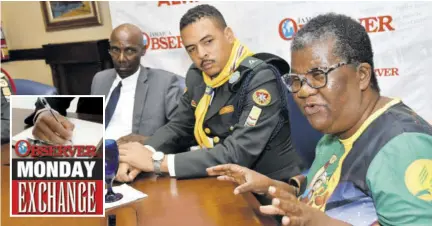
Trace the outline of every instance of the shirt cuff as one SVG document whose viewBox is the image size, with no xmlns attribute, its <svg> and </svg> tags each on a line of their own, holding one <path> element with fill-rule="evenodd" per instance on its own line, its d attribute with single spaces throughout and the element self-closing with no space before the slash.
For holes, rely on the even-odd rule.
<svg viewBox="0 0 432 226">
<path fill-rule="evenodd" d="M 154 153 L 157 151 L 153 148 L 153 147 L 148 145 L 144 145 L 144 147 L 148 149 Z"/>
<path fill-rule="evenodd" d="M 33 123 L 34 125 L 36 121 L 40 113 L 41 113 L 45 111 L 50 110 L 46 108 L 43 108 L 41 109 L 36 112 L 34 117 L 33 118 Z"/>
<path fill-rule="evenodd" d="M 173 154 L 168 154 L 167 157 L 168 170 L 171 177 L 175 177 L 176 176 L 175 173 L 175 163 L 174 158 L 175 160 L 175 155 Z"/>
</svg>

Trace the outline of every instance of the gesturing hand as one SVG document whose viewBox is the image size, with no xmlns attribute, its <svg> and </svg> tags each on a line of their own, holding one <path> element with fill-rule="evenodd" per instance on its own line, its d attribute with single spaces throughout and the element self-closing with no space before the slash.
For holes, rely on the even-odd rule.
<svg viewBox="0 0 432 226">
<path fill-rule="evenodd" d="M 298 201 L 297 197 L 285 190 L 276 188 L 271 186 L 268 191 L 268 195 L 273 198 L 272 201 L 272 205 L 262 206 L 260 207 L 260 211 L 265 214 L 272 215 L 283 215 L 282 222 L 283 225 L 295 226 L 299 226 L 330 225 L 349 225 L 344 222 L 334 220 L 322 212 L 309 206 L 302 202 Z"/>
<path fill-rule="evenodd" d="M 223 181 L 231 181 L 240 185 L 234 189 L 234 194 L 238 194 L 246 192 L 253 192 L 258 194 L 262 194 L 266 193 L 269 186 L 271 185 L 272 181 L 271 179 L 259 173 L 245 167 L 240 166 L 235 164 L 223 164 L 225 165 L 220 165 L 208 168 L 207 171 L 208 175 L 213 176 L 218 176 L 217 179 Z"/>
</svg>

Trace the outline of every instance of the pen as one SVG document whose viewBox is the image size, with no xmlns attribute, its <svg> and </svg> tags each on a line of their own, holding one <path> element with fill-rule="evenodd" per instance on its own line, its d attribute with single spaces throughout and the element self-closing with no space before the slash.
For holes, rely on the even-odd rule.
<svg viewBox="0 0 432 226">
<path fill-rule="evenodd" d="M 44 97 L 40 97 L 38 98 L 40 103 L 42 103 L 43 106 L 50 111 L 51 115 L 53 116 L 56 121 L 60 123 L 60 122 L 52 111 L 52 109 L 47 101 Z"/>
<path fill-rule="evenodd" d="M 48 146 L 55 145 L 49 142 L 37 139 L 27 138 L 27 142 L 28 140 L 31 144 L 40 145 L 44 145 Z"/>
<path fill-rule="evenodd" d="M 47 100 L 43 97 L 38 97 L 39 102 L 42 103 L 43 106 L 47 109 L 48 109 L 48 110 L 57 122 L 61 124 L 63 127 L 63 125 L 58 119 L 53 112 L 53 111 Z M 72 140 L 70 140 L 68 141 L 71 142 L 72 145 Z"/>
</svg>

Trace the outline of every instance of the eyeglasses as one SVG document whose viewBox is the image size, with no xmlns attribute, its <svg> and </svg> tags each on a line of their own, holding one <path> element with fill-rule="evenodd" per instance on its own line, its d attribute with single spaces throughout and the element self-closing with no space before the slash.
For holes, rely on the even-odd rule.
<svg viewBox="0 0 432 226">
<path fill-rule="evenodd" d="M 124 56 L 129 57 L 135 56 L 138 52 L 139 50 L 135 48 L 128 47 L 123 50 L 123 52 Z M 115 47 L 109 47 L 111 48 L 107 51 L 109 52 L 111 56 L 118 58 L 121 55 L 122 49 Z"/>
<path fill-rule="evenodd" d="M 326 86 L 328 78 L 328 74 L 332 71 L 342 66 L 350 64 L 352 62 L 341 62 L 336 64 L 329 67 L 322 67 L 314 68 L 310 70 L 305 74 L 299 74 L 291 73 L 283 75 L 282 79 L 287 86 L 289 91 L 292 93 L 297 93 L 301 88 L 305 81 L 311 88 L 318 89 Z"/>
</svg>

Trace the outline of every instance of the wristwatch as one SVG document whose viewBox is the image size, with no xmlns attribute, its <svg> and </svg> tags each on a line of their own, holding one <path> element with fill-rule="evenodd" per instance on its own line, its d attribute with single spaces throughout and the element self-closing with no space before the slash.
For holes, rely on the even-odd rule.
<svg viewBox="0 0 432 226">
<path fill-rule="evenodd" d="M 162 161 L 164 158 L 164 153 L 162 152 L 155 152 L 154 154 L 153 152 L 152 159 L 153 159 L 154 171 L 156 175 L 160 175 L 162 174 L 161 169 L 161 165 Z"/>
</svg>

